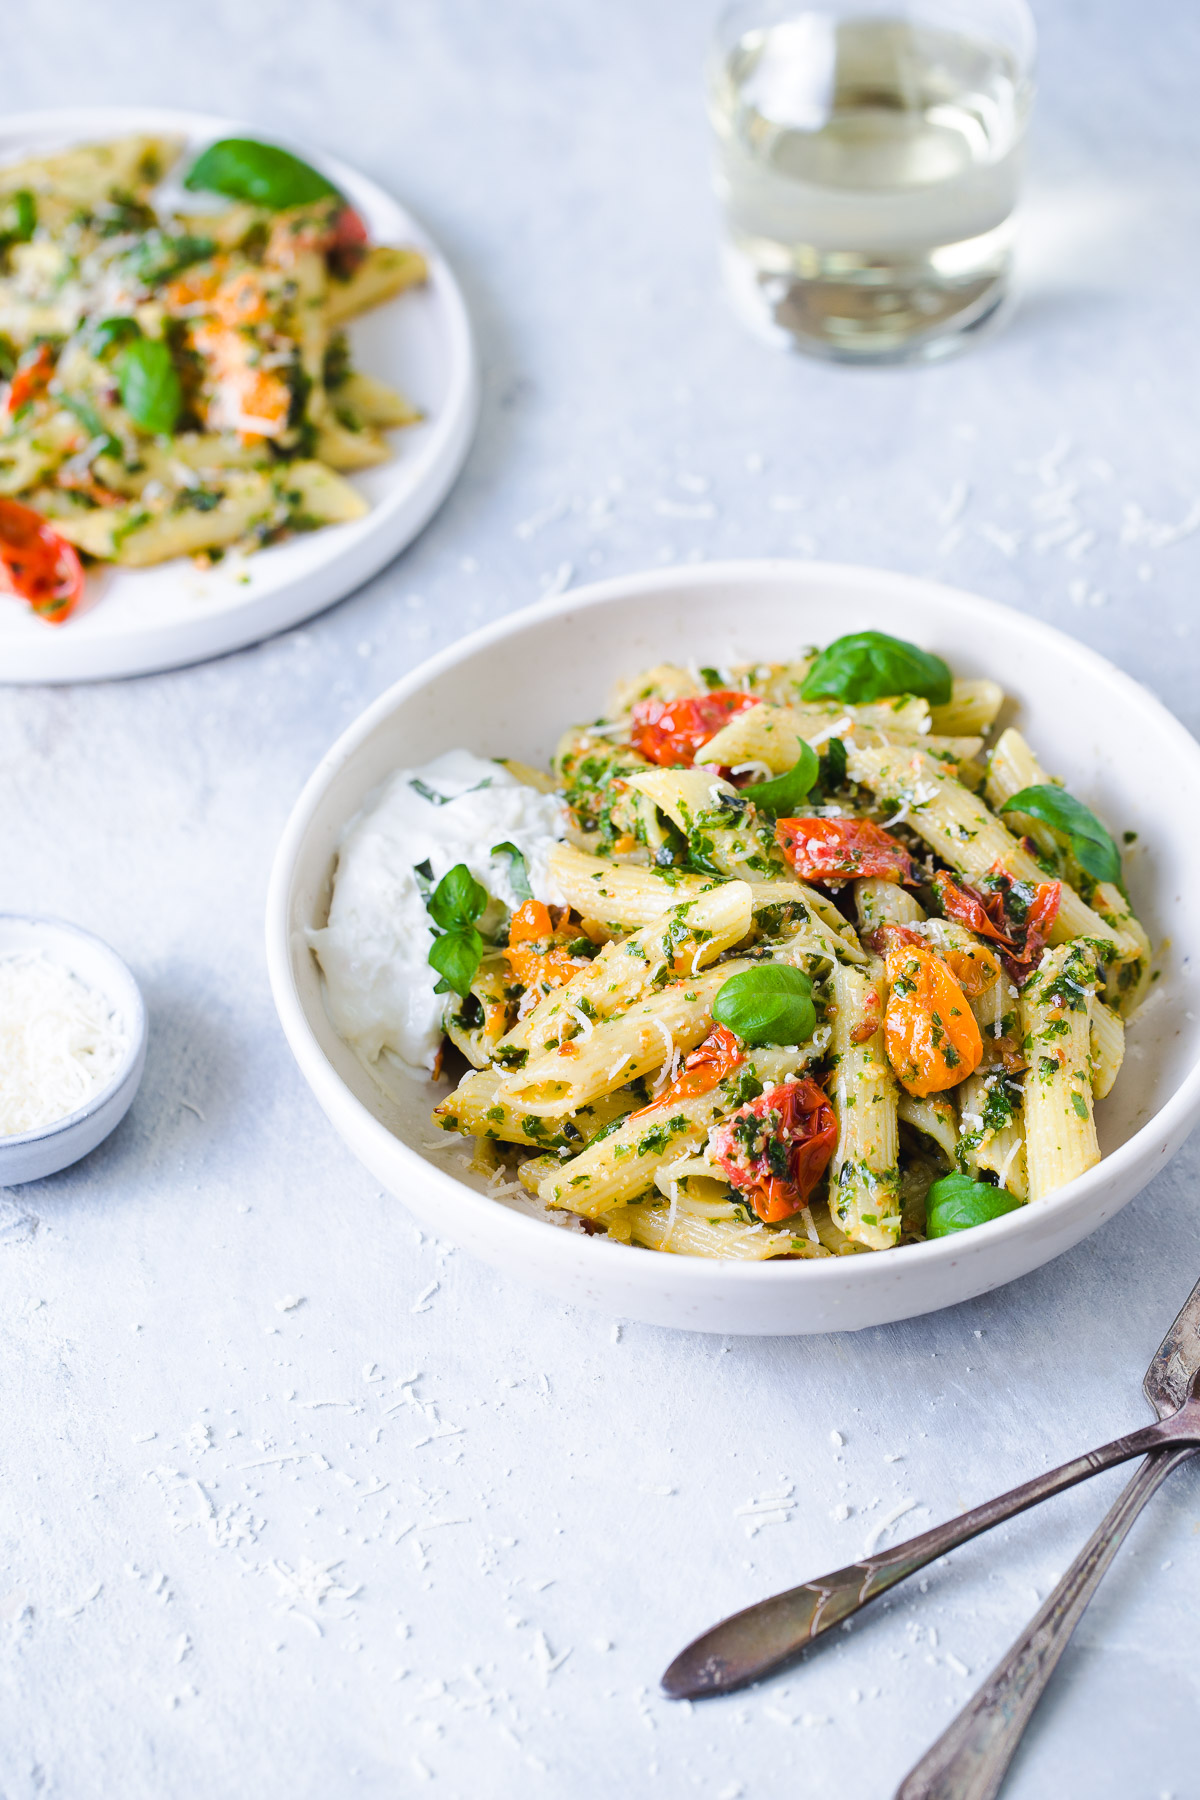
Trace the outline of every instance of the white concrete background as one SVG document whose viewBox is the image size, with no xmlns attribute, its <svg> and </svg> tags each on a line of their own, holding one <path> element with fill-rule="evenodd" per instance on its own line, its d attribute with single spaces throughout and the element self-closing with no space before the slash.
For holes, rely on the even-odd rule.
<svg viewBox="0 0 1200 1800">
<path fill-rule="evenodd" d="M 1195 1146 L 1097 1238 L 1034 1277 L 954 1312 L 849 1338 L 719 1342 L 577 1315 L 421 1238 L 336 1142 L 291 1065 L 268 998 L 260 940 L 264 887 L 274 841 L 300 784 L 332 737 L 396 676 L 473 624 L 524 604 L 548 586 L 690 557 L 804 552 L 935 574 L 1054 620 L 1117 659 L 1196 726 L 1199 453 L 1195 311 L 1200 23 L 1191 7 L 1047 0 L 1022 311 L 997 340 L 938 370 L 858 374 L 778 359 L 741 335 L 717 295 L 698 72 L 708 9 L 679 0 L 350 3 L 42 0 L 4 31 L 6 105 L 156 101 L 226 111 L 320 142 L 397 190 L 439 234 L 465 281 L 479 329 L 488 392 L 480 441 L 455 496 L 417 545 L 369 587 L 300 631 L 203 669 L 75 690 L 0 690 L 0 907 L 58 912 L 108 937 L 134 965 L 152 1010 L 151 1054 L 142 1095 L 116 1137 L 75 1172 L 1 1196 L 0 1790 L 5 1800 L 343 1796 L 884 1797 L 1025 1621 L 1121 1481 L 1113 1475 L 961 1552 L 784 1681 L 690 1711 L 655 1698 L 657 1673 L 691 1632 L 750 1599 L 854 1557 L 882 1518 L 913 1501 L 896 1532 L 925 1525 L 1143 1417 L 1140 1372 L 1199 1268 Z M 1154 1504 L 1086 1620 L 1014 1770 L 1012 1798 L 1200 1796 L 1200 1477 L 1185 1470 Z M 783 1491 L 785 1519 L 750 1533 L 745 1504 Z"/>
</svg>

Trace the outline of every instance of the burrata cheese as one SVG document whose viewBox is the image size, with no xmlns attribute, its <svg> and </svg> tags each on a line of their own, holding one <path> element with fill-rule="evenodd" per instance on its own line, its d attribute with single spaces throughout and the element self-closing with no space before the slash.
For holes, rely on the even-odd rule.
<svg viewBox="0 0 1200 1800">
<path fill-rule="evenodd" d="M 521 901 L 512 884 L 510 857 L 492 853 L 499 843 L 513 843 L 523 854 L 533 895 L 548 904 L 562 904 L 546 869 L 549 850 L 565 833 L 568 813 L 560 800 L 518 781 L 504 766 L 460 749 L 447 752 L 421 767 L 397 771 L 373 792 L 342 833 L 327 927 L 307 934 L 325 977 L 327 1008 L 336 1030 L 369 1066 L 390 1053 L 416 1076 L 431 1073 L 441 1041 L 445 996 L 434 993 L 438 976 L 426 960 L 434 937 L 415 867 L 427 863 L 435 883 L 461 862 L 495 899 L 514 911 Z"/>
</svg>

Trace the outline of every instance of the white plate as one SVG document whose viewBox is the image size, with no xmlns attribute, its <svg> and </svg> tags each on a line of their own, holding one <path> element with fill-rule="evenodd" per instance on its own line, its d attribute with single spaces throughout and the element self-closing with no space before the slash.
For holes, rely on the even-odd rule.
<svg viewBox="0 0 1200 1800">
<path fill-rule="evenodd" d="M 317 1099 L 356 1156 L 434 1232 L 570 1300 L 648 1322 L 721 1332 L 800 1333 L 874 1326 L 954 1304 L 1027 1273 L 1074 1245 L 1120 1208 L 1164 1167 L 1200 1115 L 1200 985 L 1194 897 L 1200 890 L 1200 746 L 1151 694 L 1093 652 L 1029 616 L 921 579 L 832 565 L 760 561 L 636 575 L 575 592 L 501 621 L 428 662 L 378 699 L 329 751 L 297 802 L 277 852 L 268 899 L 267 950 L 273 993 L 288 1041 Z M 1140 834 L 1126 871 L 1135 906 L 1163 955 L 1155 995 L 1129 1033 L 1130 1053 L 1113 1092 L 1098 1109 L 1103 1161 L 1055 1194 L 982 1227 L 895 1251 L 810 1262 L 727 1263 L 651 1252 L 561 1230 L 488 1197 L 428 1120 L 443 1088 L 413 1081 L 387 1096 L 336 1035 L 324 1009 L 319 973 L 304 932 L 325 922 L 335 850 L 341 827 L 385 774 L 455 746 L 544 764 L 567 723 L 595 717 L 614 678 L 667 659 L 717 665 L 757 657 L 780 659 L 853 630 L 886 629 L 940 652 L 960 676 L 997 678 L 1013 702 L 1006 713 L 1026 732 L 1045 764 L 1116 828 Z"/>
<path fill-rule="evenodd" d="M 353 322 L 349 329 L 359 367 L 399 387 L 420 406 L 427 422 L 390 434 L 395 459 L 352 478 L 372 508 L 363 520 L 304 534 L 245 559 L 200 572 L 186 558 L 145 570 L 105 568 L 89 573 L 86 607 L 61 626 L 48 626 L 23 602 L 0 593 L 0 682 L 64 682 L 127 676 L 173 667 L 229 652 L 303 620 L 368 580 L 415 537 L 445 498 L 465 459 L 478 415 L 479 385 L 470 325 L 460 288 L 435 244 L 407 211 L 367 177 L 305 145 L 286 144 L 327 175 L 357 208 L 377 243 L 417 245 L 430 260 L 430 281 Z M 276 134 L 216 116 L 156 109 L 96 108 L 15 115 L 0 121 L 0 160 L 140 131 L 169 133 L 186 138 L 185 158 L 218 137 L 247 134 L 282 143 Z M 198 197 L 180 195 L 194 210 Z"/>
</svg>

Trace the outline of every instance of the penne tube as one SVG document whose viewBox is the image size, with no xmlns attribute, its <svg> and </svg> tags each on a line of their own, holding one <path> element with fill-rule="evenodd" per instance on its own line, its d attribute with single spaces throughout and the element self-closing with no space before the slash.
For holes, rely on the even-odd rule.
<svg viewBox="0 0 1200 1800">
<path fill-rule="evenodd" d="M 424 256 L 414 248 L 371 247 L 353 274 L 347 279 L 329 282 L 323 308 L 324 322 L 329 329 L 337 328 L 350 318 L 412 287 L 424 284 L 428 277 L 428 265 Z"/>
<path fill-rule="evenodd" d="M 672 983 L 618 1015 L 598 1022 L 588 1036 L 566 1040 L 553 1050 L 531 1054 L 524 1068 L 502 1078 L 500 1091 L 507 1104 L 524 1113 L 556 1118 L 572 1112 L 579 1106 L 669 1064 L 677 1051 L 684 1054 L 699 1044 L 712 1027 L 711 1006 L 719 990 L 732 975 L 754 964 L 745 960 L 733 960 L 694 978 Z"/>
<path fill-rule="evenodd" d="M 871 1249 L 891 1248 L 898 1240 L 900 1225 L 897 1086 L 885 1053 L 882 1027 L 884 978 L 881 964 L 872 962 L 870 972 L 835 963 L 830 980 L 834 1003 L 831 1054 L 835 1072 L 830 1095 L 840 1131 L 830 1173 L 829 1204 L 834 1223 L 852 1239 Z M 876 1027 L 864 1036 L 872 1019 Z"/>
<path fill-rule="evenodd" d="M 994 680 L 985 679 L 954 679 L 950 702 L 931 707 L 931 724 L 933 733 L 952 736 L 985 734 L 993 724 L 1004 702 L 1004 691 Z"/>
<path fill-rule="evenodd" d="M 875 878 L 858 878 L 853 883 L 856 913 L 861 933 L 868 933 L 885 923 L 912 925 L 925 919 L 925 914 L 919 902 L 913 894 L 898 883 Z"/>
<path fill-rule="evenodd" d="M 745 883 L 729 882 L 676 906 L 627 938 L 606 945 L 598 957 L 559 988 L 553 990 L 501 1040 L 495 1055 L 503 1067 L 520 1068 L 528 1058 L 514 1055 L 515 1050 L 544 1049 L 566 1038 L 586 1037 L 589 1024 L 623 1011 L 671 976 L 692 976 L 749 934 L 752 922 L 751 891 Z"/>
<path fill-rule="evenodd" d="M 1125 1029 L 1121 1018 L 1114 1010 L 1097 997 L 1091 1012 L 1090 1056 L 1093 1090 L 1096 1099 L 1105 1098 L 1112 1089 L 1123 1062 L 1125 1051 Z"/>
<path fill-rule="evenodd" d="M 663 663 L 632 676 L 620 678 L 611 689 L 607 705 L 607 717 L 614 722 L 628 714 L 637 701 L 652 698 L 669 700 L 693 696 L 703 692 L 702 686 L 693 673 L 676 665 Z"/>
<path fill-rule="evenodd" d="M 1097 983 L 1093 962 L 1083 947 L 1065 944 L 1047 952 L 1037 972 L 1027 981 L 1021 995 L 1021 1025 L 1029 1064 L 1024 1083 L 1026 1150 L 1029 1198 L 1036 1201 L 1077 1177 L 1101 1159 L 1094 1122 L 1091 1070 L 1091 1020 Z"/>
<path fill-rule="evenodd" d="M 950 1168 L 955 1167 L 958 1141 L 957 1118 L 953 1105 L 944 1095 L 933 1095 L 921 1100 L 901 1091 L 898 1098 L 897 1107 L 899 1121 L 920 1133 L 936 1145 Z"/>
<path fill-rule="evenodd" d="M 735 1071 L 733 1083 L 724 1083 L 712 1092 L 673 1103 L 658 1113 L 630 1119 L 557 1170 L 544 1176 L 537 1190 L 543 1202 L 593 1217 L 630 1202 L 653 1186 L 658 1165 L 695 1153 L 706 1140 L 709 1126 L 733 1109 L 735 1102 L 731 1095 L 741 1071 Z"/>
<path fill-rule="evenodd" d="M 548 857 L 548 875 L 566 902 L 586 918 L 595 918 L 619 930 L 631 930 L 653 922 L 672 907 L 711 891 L 720 884 L 717 878 L 672 871 L 665 875 L 637 865 L 616 863 L 590 854 L 564 842 L 553 846 Z"/>
<path fill-rule="evenodd" d="M 432 1116 L 434 1124 L 446 1132 L 576 1154 L 602 1130 L 644 1104 L 640 1086 L 632 1092 L 616 1090 L 579 1109 L 570 1119 L 550 1120 L 524 1112 L 506 1102 L 501 1089 L 501 1077 L 495 1069 L 473 1071 L 462 1078 L 457 1089 L 440 1102 Z"/>
<path fill-rule="evenodd" d="M 834 736 L 854 740 L 855 744 L 881 746 L 896 745 L 923 746 L 956 762 L 976 757 L 984 741 L 977 735 L 936 736 L 929 733 L 929 710 L 926 702 L 906 700 L 893 707 L 886 702 L 816 711 L 762 704 L 737 714 L 697 752 L 706 763 L 735 769 L 748 764 L 759 764 L 776 776 L 792 768 L 800 755 L 801 739 L 819 748 Z"/>
<path fill-rule="evenodd" d="M 708 1217 L 701 1211 L 663 1201 L 644 1201 L 619 1208 L 603 1219 L 607 1227 L 612 1219 L 618 1230 L 629 1231 L 628 1241 L 646 1248 L 677 1254 L 741 1260 L 764 1260 L 779 1256 L 822 1258 L 833 1254 L 819 1243 L 811 1243 L 797 1219 L 789 1222 L 791 1229 L 721 1217 Z"/>
</svg>

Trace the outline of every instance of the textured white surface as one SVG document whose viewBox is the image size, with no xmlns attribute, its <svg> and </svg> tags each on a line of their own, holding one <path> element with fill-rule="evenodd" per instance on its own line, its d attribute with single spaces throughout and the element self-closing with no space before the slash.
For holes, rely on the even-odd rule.
<svg viewBox="0 0 1200 1800">
<path fill-rule="evenodd" d="M 479 323 L 488 387 L 482 436 L 455 496 L 401 563 L 309 628 L 208 667 L 104 688 L 0 693 L 1 906 L 65 914 L 111 939 L 144 982 L 153 1031 L 144 1089 L 120 1130 L 80 1168 L 0 1200 L 2 1288 L 0 1786 L 7 1800 L 120 1792 L 125 1800 L 292 1795 L 845 1796 L 885 1796 L 1044 1595 L 1122 1478 L 1115 1474 L 962 1551 L 781 1683 L 689 1712 L 654 1698 L 657 1673 L 690 1632 L 744 1601 L 854 1556 L 890 1514 L 895 1537 L 1143 1417 L 1137 1386 L 1144 1363 L 1199 1268 L 1194 1147 L 1094 1240 L 1026 1281 L 946 1315 L 851 1338 L 722 1342 L 626 1327 L 562 1309 L 425 1240 L 336 1144 L 290 1061 L 271 1012 L 260 951 L 262 895 L 274 838 L 304 777 L 334 734 L 398 673 L 463 628 L 574 578 L 690 556 L 796 551 L 936 573 L 1072 628 L 1147 682 L 1195 729 L 1200 469 L 1194 328 L 1197 18 L 1185 7 L 1154 9 L 1154 35 L 1117 0 L 1047 0 L 1025 308 L 995 342 L 933 371 L 863 375 L 776 360 L 733 327 L 716 292 L 697 77 L 703 8 L 412 0 L 404 9 L 306 0 L 94 8 L 50 0 L 5 41 L 8 105 L 109 99 L 221 107 L 324 142 L 408 198 L 458 263 Z M 1087 1618 L 1014 1771 L 1013 1797 L 1200 1795 L 1200 1476 L 1188 1469 L 1153 1504 Z"/>
</svg>

